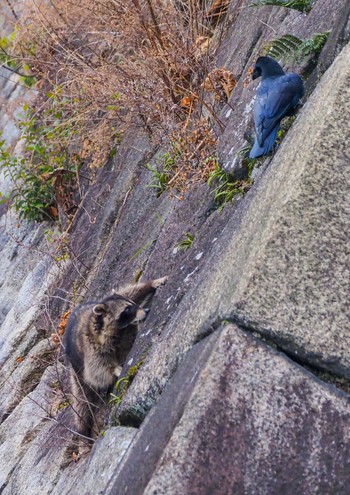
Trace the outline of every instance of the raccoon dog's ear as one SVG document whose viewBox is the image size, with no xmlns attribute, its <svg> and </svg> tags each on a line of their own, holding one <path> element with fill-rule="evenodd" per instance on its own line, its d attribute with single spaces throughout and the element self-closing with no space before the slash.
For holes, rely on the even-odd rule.
<svg viewBox="0 0 350 495">
<path fill-rule="evenodd" d="M 93 313 L 96 315 L 102 315 L 106 313 L 106 305 L 102 303 L 100 304 L 96 304 L 93 308 Z"/>
</svg>

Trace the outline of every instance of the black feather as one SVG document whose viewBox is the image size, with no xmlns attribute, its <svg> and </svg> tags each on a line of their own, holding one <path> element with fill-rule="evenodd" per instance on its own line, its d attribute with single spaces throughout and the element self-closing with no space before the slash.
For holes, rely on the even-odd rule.
<svg viewBox="0 0 350 495">
<path fill-rule="evenodd" d="M 297 106 L 304 93 L 304 85 L 300 75 L 293 73 L 285 73 L 281 66 L 273 59 L 269 57 L 259 57 L 256 63 L 253 74 L 253 78 L 261 76 L 262 80 L 257 90 L 254 111 L 254 120 L 256 133 L 256 137 L 254 145 L 249 155 L 250 158 L 256 158 L 260 156 L 268 154 L 275 142 L 281 121 L 285 116 L 290 115 Z"/>
</svg>

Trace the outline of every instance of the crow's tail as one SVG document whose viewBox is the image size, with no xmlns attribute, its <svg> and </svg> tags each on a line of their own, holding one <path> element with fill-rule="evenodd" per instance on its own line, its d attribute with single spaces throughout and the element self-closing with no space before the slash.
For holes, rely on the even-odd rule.
<svg viewBox="0 0 350 495">
<path fill-rule="evenodd" d="M 275 142 L 279 128 L 279 122 L 272 130 L 263 143 L 261 147 L 256 138 L 254 144 L 249 154 L 249 158 L 256 158 L 269 153 L 269 152 L 272 148 Z"/>
</svg>

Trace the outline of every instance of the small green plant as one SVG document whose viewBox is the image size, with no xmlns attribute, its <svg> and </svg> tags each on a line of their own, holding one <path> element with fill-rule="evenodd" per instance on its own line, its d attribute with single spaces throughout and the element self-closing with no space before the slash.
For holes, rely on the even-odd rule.
<svg viewBox="0 0 350 495">
<path fill-rule="evenodd" d="M 14 185 L 14 189 L 10 201 L 15 210 L 19 212 L 19 217 L 29 221 L 40 221 L 52 219 L 49 208 L 55 204 L 54 197 L 53 177 L 49 175 L 53 170 L 45 162 L 39 163 L 33 168 L 29 167 L 26 158 L 14 156 L 7 147 L 5 140 L 0 141 L 0 142 L 0 169 L 3 169 L 5 177 L 10 177 Z"/>
<path fill-rule="evenodd" d="M 242 157 L 242 164 L 245 168 L 247 171 L 247 175 L 249 179 L 256 164 L 256 159 L 252 158 L 249 158 L 249 152 L 251 151 L 253 144 L 253 139 L 252 142 L 237 151 L 236 155 L 240 157 Z"/>
<path fill-rule="evenodd" d="M 135 259 L 142 253 L 152 246 L 156 241 L 158 239 L 154 239 L 150 241 L 149 241 L 142 246 L 137 251 L 130 259 L 130 261 L 134 260 Z"/>
<path fill-rule="evenodd" d="M 157 165 L 153 167 L 150 163 L 145 166 L 152 172 L 153 176 L 153 182 L 146 187 L 148 187 L 157 189 L 157 195 L 158 197 L 167 189 L 168 185 L 175 176 L 175 170 L 178 159 L 181 153 L 174 142 L 172 148 L 169 152 L 164 153 L 157 161 Z"/>
<path fill-rule="evenodd" d="M 302 61 L 307 57 L 311 55 L 317 56 L 321 51 L 328 38 L 330 31 L 327 31 L 323 33 L 316 33 L 311 37 L 304 40 L 292 35 L 288 34 L 274 40 L 266 46 L 268 55 L 276 59 L 285 59 L 293 57 L 295 61 Z"/>
<path fill-rule="evenodd" d="M 160 171 L 158 171 L 156 167 L 152 167 L 150 163 L 145 166 L 152 172 L 153 176 L 153 182 L 150 184 L 146 186 L 150 188 L 154 188 L 157 190 L 157 194 L 158 198 L 167 188 L 167 185 L 171 179 L 173 175 L 171 171 L 171 169 L 164 168 Z"/>
<path fill-rule="evenodd" d="M 277 144 L 280 144 L 290 128 L 293 124 L 297 116 L 293 115 L 285 118 L 282 120 L 280 129 L 279 130 L 277 136 Z"/>
<path fill-rule="evenodd" d="M 269 5 L 283 7 L 296 10 L 305 13 L 309 13 L 311 10 L 315 0 L 258 0 L 249 6 L 253 7 L 257 7 Z"/>
<path fill-rule="evenodd" d="M 189 249 L 191 247 L 194 240 L 194 236 L 191 234 L 187 232 L 184 236 L 184 239 L 174 246 L 174 248 L 178 251 L 180 250 L 185 251 Z"/>
<path fill-rule="evenodd" d="M 111 398 L 109 403 L 119 408 L 119 406 L 123 399 L 136 375 L 144 362 L 145 358 L 143 356 L 135 366 L 131 366 L 126 376 L 123 377 L 118 380 L 115 386 L 116 393 L 110 393 Z"/>
<path fill-rule="evenodd" d="M 229 174 L 226 173 L 217 162 L 216 168 L 210 175 L 208 182 L 209 188 L 214 181 L 218 184 L 214 190 L 214 201 L 219 205 L 221 210 L 230 202 L 235 198 L 244 194 L 250 187 L 252 183 L 251 179 L 243 180 L 238 180 Z"/>
</svg>

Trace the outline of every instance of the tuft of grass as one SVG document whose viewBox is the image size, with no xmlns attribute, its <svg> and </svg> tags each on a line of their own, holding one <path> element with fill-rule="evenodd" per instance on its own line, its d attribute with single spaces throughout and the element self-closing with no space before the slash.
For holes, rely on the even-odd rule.
<svg viewBox="0 0 350 495">
<path fill-rule="evenodd" d="M 175 172 L 176 160 L 178 155 L 173 152 L 165 152 L 160 158 L 157 162 L 157 166 L 152 166 L 150 163 L 145 166 L 152 172 L 153 178 L 153 182 L 146 186 L 150 188 L 155 188 L 157 192 L 157 197 L 167 190 L 168 185 L 174 176 Z"/>
<path fill-rule="evenodd" d="M 191 234 L 187 232 L 184 236 L 184 239 L 174 246 L 175 249 L 178 250 L 186 251 L 187 250 L 192 246 L 194 239 L 194 235 Z"/>
<path fill-rule="evenodd" d="M 254 3 L 248 6 L 255 7 L 265 6 L 267 5 L 283 7 L 291 9 L 296 10 L 303 13 L 309 13 L 313 6 L 314 0 L 258 0 Z"/>
<path fill-rule="evenodd" d="M 146 187 L 156 189 L 157 193 L 157 197 L 159 197 L 162 193 L 166 191 L 168 182 L 169 182 L 172 176 L 173 175 L 169 172 L 171 171 L 164 170 L 158 171 L 156 167 L 152 167 L 151 163 L 146 165 L 146 166 L 152 173 L 153 177 L 153 181 L 152 183 L 147 185 Z"/>
<path fill-rule="evenodd" d="M 153 178 L 152 183 L 146 186 L 152 188 L 156 189 L 158 197 L 166 191 L 173 190 L 182 194 L 177 199 L 184 199 L 183 193 L 187 192 L 191 186 L 199 182 L 205 183 L 214 169 L 216 161 L 213 154 L 216 144 L 216 139 L 206 123 L 201 122 L 199 126 L 187 134 L 179 133 L 175 133 L 173 142 L 169 151 L 160 156 L 155 165 L 147 164 L 146 166 L 152 173 Z"/>
<path fill-rule="evenodd" d="M 253 140 L 252 142 L 238 150 L 236 154 L 237 156 L 242 157 L 242 164 L 245 168 L 247 172 L 247 177 L 250 178 L 253 170 L 256 164 L 256 159 L 250 158 L 249 157 L 249 153 L 252 148 L 253 144 Z"/>
<path fill-rule="evenodd" d="M 216 169 L 211 173 L 207 183 L 209 187 L 214 183 L 216 183 L 216 186 L 213 191 L 214 195 L 214 200 L 217 205 L 219 205 L 221 211 L 228 203 L 229 203 L 233 200 L 238 196 L 242 196 L 248 191 L 252 184 L 252 182 L 249 178 L 245 180 L 237 180 L 231 175 L 225 172 L 217 162 Z"/>
<path fill-rule="evenodd" d="M 274 40 L 266 46 L 268 55 L 276 59 L 286 59 L 292 57 L 299 62 L 312 55 L 315 56 L 319 55 L 328 38 L 330 31 L 328 31 L 321 33 L 317 33 L 307 39 L 301 39 L 295 36 L 288 34 Z"/>
<path fill-rule="evenodd" d="M 154 239 L 150 241 L 149 241 L 139 248 L 137 252 L 130 258 L 130 261 L 132 261 L 135 259 L 142 253 L 152 246 L 157 240 L 158 239 Z"/>
</svg>

